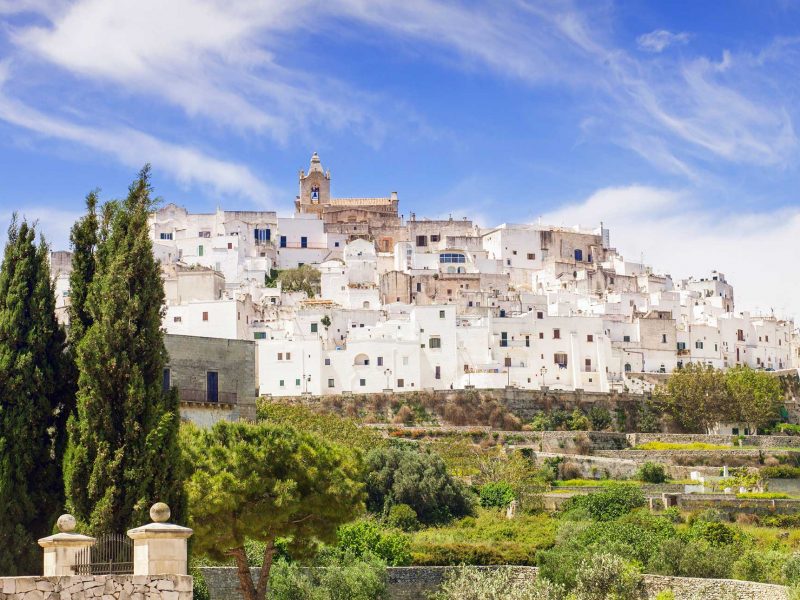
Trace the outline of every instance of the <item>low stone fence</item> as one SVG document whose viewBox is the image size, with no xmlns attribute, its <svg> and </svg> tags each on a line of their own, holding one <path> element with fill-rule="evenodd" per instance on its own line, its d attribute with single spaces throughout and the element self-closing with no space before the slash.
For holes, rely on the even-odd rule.
<svg viewBox="0 0 800 600">
<path fill-rule="evenodd" d="M 785 515 L 799 514 L 800 510 L 800 500 L 792 499 L 737 498 L 735 494 L 683 494 L 678 497 L 678 505 L 685 511 L 698 511 L 713 508 L 733 515 L 741 513 L 760 515 L 770 515 L 774 514 Z"/>
<path fill-rule="evenodd" d="M 87 600 L 93 598 L 104 600 L 192 600 L 192 577 L 188 575 L 156 575 L 152 576 L 130 575 L 105 575 L 83 576 L 77 576 L 32 577 L 12 577 L 0 578 L 0 600 Z"/>
<path fill-rule="evenodd" d="M 641 463 L 650 461 L 668 465 L 691 466 L 697 465 L 704 466 L 758 466 L 764 457 L 764 451 L 757 449 L 728 449 L 724 450 L 635 450 L 613 451 L 602 450 L 595 453 L 596 456 L 609 457 L 632 460 Z"/>
<path fill-rule="evenodd" d="M 671 590 L 677 600 L 789 600 L 788 589 L 782 586 L 735 580 L 707 579 L 645 575 L 642 579 L 642 599 L 654 600 L 660 591 Z M 387 588 L 389 600 L 427 600 L 428 596 L 439 588 L 445 577 L 458 567 L 444 566 L 428 566 L 424 567 L 388 567 L 387 572 Z M 201 571 L 208 587 L 210 600 L 242 600 L 235 567 L 203 567 Z M 513 571 L 518 577 L 535 579 L 539 570 L 535 567 L 514 566 Z M 477 568 L 488 570 L 498 569 L 497 565 Z M 257 578 L 257 569 L 253 569 L 253 575 Z"/>
<path fill-rule="evenodd" d="M 679 444 L 694 443 L 702 443 L 720 445 L 728 445 L 733 443 L 734 439 L 739 440 L 738 436 L 701 434 L 640 433 L 630 433 L 626 435 L 629 446 L 633 447 L 650 442 L 675 443 Z M 800 436 L 774 435 L 750 435 L 741 437 L 743 446 L 752 446 L 765 449 L 772 448 L 800 448 Z"/>
</svg>

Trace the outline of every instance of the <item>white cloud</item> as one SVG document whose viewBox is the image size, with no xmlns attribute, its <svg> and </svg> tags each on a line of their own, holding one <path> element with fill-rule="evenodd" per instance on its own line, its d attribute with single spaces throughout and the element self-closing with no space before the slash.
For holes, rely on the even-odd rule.
<svg viewBox="0 0 800 600">
<path fill-rule="evenodd" d="M 212 157 L 194 148 L 164 141 L 132 128 L 115 126 L 105 127 L 96 127 L 81 125 L 45 114 L 6 95 L 3 84 L 8 76 L 8 63 L 0 63 L 0 119 L 17 126 L 48 137 L 74 142 L 113 157 L 124 165 L 137 168 L 148 162 L 167 172 L 180 183 L 186 186 L 197 185 L 208 186 L 218 193 L 244 196 L 260 203 L 265 203 L 272 200 L 269 188 L 245 166 Z"/>
<path fill-rule="evenodd" d="M 712 211 L 703 208 L 690 192 L 640 186 L 601 189 L 583 201 L 548 213 L 543 218 L 547 223 L 574 225 L 579 224 L 597 226 L 601 220 L 611 231 L 611 243 L 628 259 L 638 261 L 643 254 L 645 262 L 662 271 L 670 273 L 676 280 L 692 276 L 703 276 L 716 269 L 724 273 L 729 282 L 735 287 L 737 310 L 756 309 L 767 311 L 773 309 L 781 316 L 800 318 L 800 279 L 796 278 L 797 241 L 800 237 L 800 206 L 764 213 L 732 213 L 724 210 Z"/>
<path fill-rule="evenodd" d="M 27 206 L 17 212 L 18 219 L 24 219 L 31 223 L 35 223 L 37 232 L 43 234 L 52 251 L 69 249 L 69 235 L 72 224 L 83 214 L 79 212 L 43 206 Z M 3 237 L 12 218 L 13 211 L 1 211 L 0 216 L 0 225 Z M 0 198 L 0 206 L 10 206 L 11 201 Z"/>
<path fill-rule="evenodd" d="M 640 35 L 637 39 L 637 45 L 640 50 L 656 53 L 660 53 L 671 45 L 680 44 L 687 44 L 690 38 L 689 34 L 685 32 L 677 33 L 673 33 L 667 30 L 659 29 L 646 34 Z"/>
</svg>

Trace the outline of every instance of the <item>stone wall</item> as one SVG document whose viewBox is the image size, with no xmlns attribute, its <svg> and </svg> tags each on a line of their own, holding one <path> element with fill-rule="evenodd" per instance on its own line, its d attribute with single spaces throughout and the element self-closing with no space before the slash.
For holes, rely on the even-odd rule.
<svg viewBox="0 0 800 600">
<path fill-rule="evenodd" d="M 788 589 L 782 586 L 734 580 L 706 579 L 644 575 L 642 581 L 642 599 L 654 600 L 659 592 L 672 589 L 676 600 L 789 600 Z M 446 575 L 457 567 L 431 567 L 391 567 L 387 569 L 387 583 L 389 600 L 426 600 L 429 594 L 437 590 Z M 208 586 L 210 600 L 241 600 L 235 567 L 208 567 L 201 570 Z M 514 566 L 514 570 L 518 577 L 535 578 L 538 571 L 536 567 Z M 477 567 L 490 570 L 498 567 Z M 257 577 L 257 570 L 253 568 L 253 574 Z"/>
<path fill-rule="evenodd" d="M 789 590 L 783 586 L 736 580 L 706 579 L 644 575 L 642 584 L 648 600 L 654 600 L 660 591 L 671 590 L 677 600 L 789 600 Z"/>
<path fill-rule="evenodd" d="M 81 576 L 77 575 L 64 577 L 12 577 L 0 578 L 0 600 L 88 600 L 94 598 L 101 600 L 192 600 L 193 578 L 188 575 L 159 575 L 155 576 L 109 575 Z"/>
<path fill-rule="evenodd" d="M 689 434 L 649 433 L 631 433 L 627 435 L 628 443 L 633 447 L 650 442 L 676 443 L 680 444 L 691 443 L 702 443 L 720 445 L 727 445 L 732 443 L 734 436 L 724 435 Z M 783 447 L 800 448 L 800 436 L 770 435 L 752 435 L 750 436 L 742 436 L 742 445 L 747 446 L 753 446 L 761 448 L 776 448 Z"/>
</svg>

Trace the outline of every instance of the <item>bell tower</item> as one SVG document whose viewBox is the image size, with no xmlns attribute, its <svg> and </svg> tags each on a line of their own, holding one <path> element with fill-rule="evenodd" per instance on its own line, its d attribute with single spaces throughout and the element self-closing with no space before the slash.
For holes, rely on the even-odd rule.
<svg viewBox="0 0 800 600">
<path fill-rule="evenodd" d="M 311 158 L 308 175 L 303 170 L 299 171 L 299 194 L 296 199 L 295 204 L 297 213 L 316 213 L 321 215 L 324 206 L 330 204 L 330 171 L 324 172 L 318 155 L 315 151 Z"/>
</svg>

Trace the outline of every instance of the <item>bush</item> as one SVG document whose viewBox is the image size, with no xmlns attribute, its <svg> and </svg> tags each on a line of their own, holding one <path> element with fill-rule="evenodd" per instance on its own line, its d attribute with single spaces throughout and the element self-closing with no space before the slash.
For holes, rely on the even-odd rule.
<svg viewBox="0 0 800 600">
<path fill-rule="evenodd" d="M 788 585 L 795 585 L 800 584 L 800 553 L 794 552 L 784 563 L 782 569 L 783 582 Z"/>
<path fill-rule="evenodd" d="M 666 471 L 663 465 L 648 461 L 641 466 L 637 472 L 636 477 L 639 480 L 647 483 L 658 484 L 666 482 L 667 478 Z"/>
<path fill-rule="evenodd" d="M 589 419 L 577 407 L 571 415 L 567 423 L 570 430 L 577 431 L 585 431 L 590 429 L 591 427 Z"/>
<path fill-rule="evenodd" d="M 678 507 L 669 507 L 662 512 L 660 515 L 672 523 L 676 524 L 683 523 L 684 519 Z"/>
<path fill-rule="evenodd" d="M 373 521 L 365 519 L 344 525 L 340 527 L 337 534 L 338 540 L 337 548 L 357 558 L 367 557 L 373 555 L 381 559 L 387 564 L 393 566 L 404 566 L 411 563 L 411 554 L 409 548 L 409 539 L 401 533 L 383 530 Z"/>
<path fill-rule="evenodd" d="M 655 600 L 675 600 L 675 596 L 672 590 L 666 590 L 659 592 L 656 597 Z"/>
<path fill-rule="evenodd" d="M 572 461 L 568 461 L 560 464 L 559 471 L 560 477 L 566 480 L 575 479 L 579 478 L 582 474 L 582 470 L 578 464 Z"/>
<path fill-rule="evenodd" d="M 402 424 L 407 425 L 413 425 L 415 421 L 415 417 L 414 413 L 410 407 L 406 405 L 402 405 L 394 416 L 391 422 L 398 425 Z"/>
<path fill-rule="evenodd" d="M 447 576 L 440 590 L 431 596 L 431 600 L 482 600 L 491 599 L 518 600 L 562 600 L 565 596 L 563 588 L 542 578 L 519 578 L 510 568 L 486 569 L 479 569 L 472 567 L 462 567 Z"/>
<path fill-rule="evenodd" d="M 592 427 L 593 431 L 602 431 L 610 427 L 612 420 L 610 411 L 604 407 L 593 405 L 587 415 Z"/>
<path fill-rule="evenodd" d="M 638 590 L 640 575 L 635 567 L 621 558 L 612 554 L 598 553 L 584 560 L 577 571 L 575 592 L 576 600 L 604 600 L 611 598 L 618 600 L 633 600 L 639 597 Z"/>
<path fill-rule="evenodd" d="M 318 568 L 304 569 L 298 565 L 281 560 L 276 562 L 272 569 L 269 586 L 271 600 L 380 600 L 386 598 L 386 565 L 374 556 L 358 558 L 345 553 L 341 555 L 330 555 L 319 560 L 313 566 Z"/>
<path fill-rule="evenodd" d="M 764 479 L 791 479 L 800 478 L 800 467 L 796 467 L 787 465 L 779 465 L 777 466 L 768 466 L 761 469 L 761 474 Z"/>
<path fill-rule="evenodd" d="M 479 495 L 480 504 L 485 508 L 506 508 L 515 498 L 515 494 L 513 489 L 507 482 L 502 482 L 487 483 L 480 488 Z"/>
<path fill-rule="evenodd" d="M 732 577 L 736 579 L 769 583 L 779 583 L 783 580 L 782 567 L 786 559 L 785 554 L 773 550 L 767 551 L 751 549 L 744 552 L 733 564 L 731 570 Z"/>
<path fill-rule="evenodd" d="M 739 539 L 739 532 L 733 526 L 720 522 L 696 521 L 691 527 L 689 531 L 690 538 L 703 540 L 707 542 L 712 546 L 726 546 L 736 543 Z"/>
<path fill-rule="evenodd" d="M 407 532 L 419 530 L 420 524 L 415 511 L 408 504 L 398 504 L 391 507 L 387 519 L 387 525 Z"/>
<path fill-rule="evenodd" d="M 741 493 L 737 493 L 737 498 L 746 499 L 789 499 L 790 497 L 787 493 L 773 492 L 743 492 Z"/>
<path fill-rule="evenodd" d="M 684 443 L 672 443 L 654 441 L 641 444 L 634 449 L 641 450 L 664 451 L 673 450 L 730 450 L 732 446 L 698 442 Z"/>
<path fill-rule="evenodd" d="M 428 524 L 447 522 L 454 517 L 465 516 L 472 513 L 472 503 L 464 484 L 450 475 L 442 458 L 431 452 L 408 448 L 391 447 L 375 449 L 368 454 L 366 460 L 367 509 L 374 513 L 383 514 L 387 504 L 401 503 L 408 504 L 416 513 L 420 522 Z"/>
<path fill-rule="evenodd" d="M 573 497 L 564 504 L 564 511 L 569 511 L 577 509 L 584 509 L 592 519 L 598 521 L 610 521 L 629 513 L 634 509 L 644 506 L 646 502 L 642 490 L 637 486 L 629 484 L 612 484 L 603 488 L 603 491 Z"/>
</svg>

